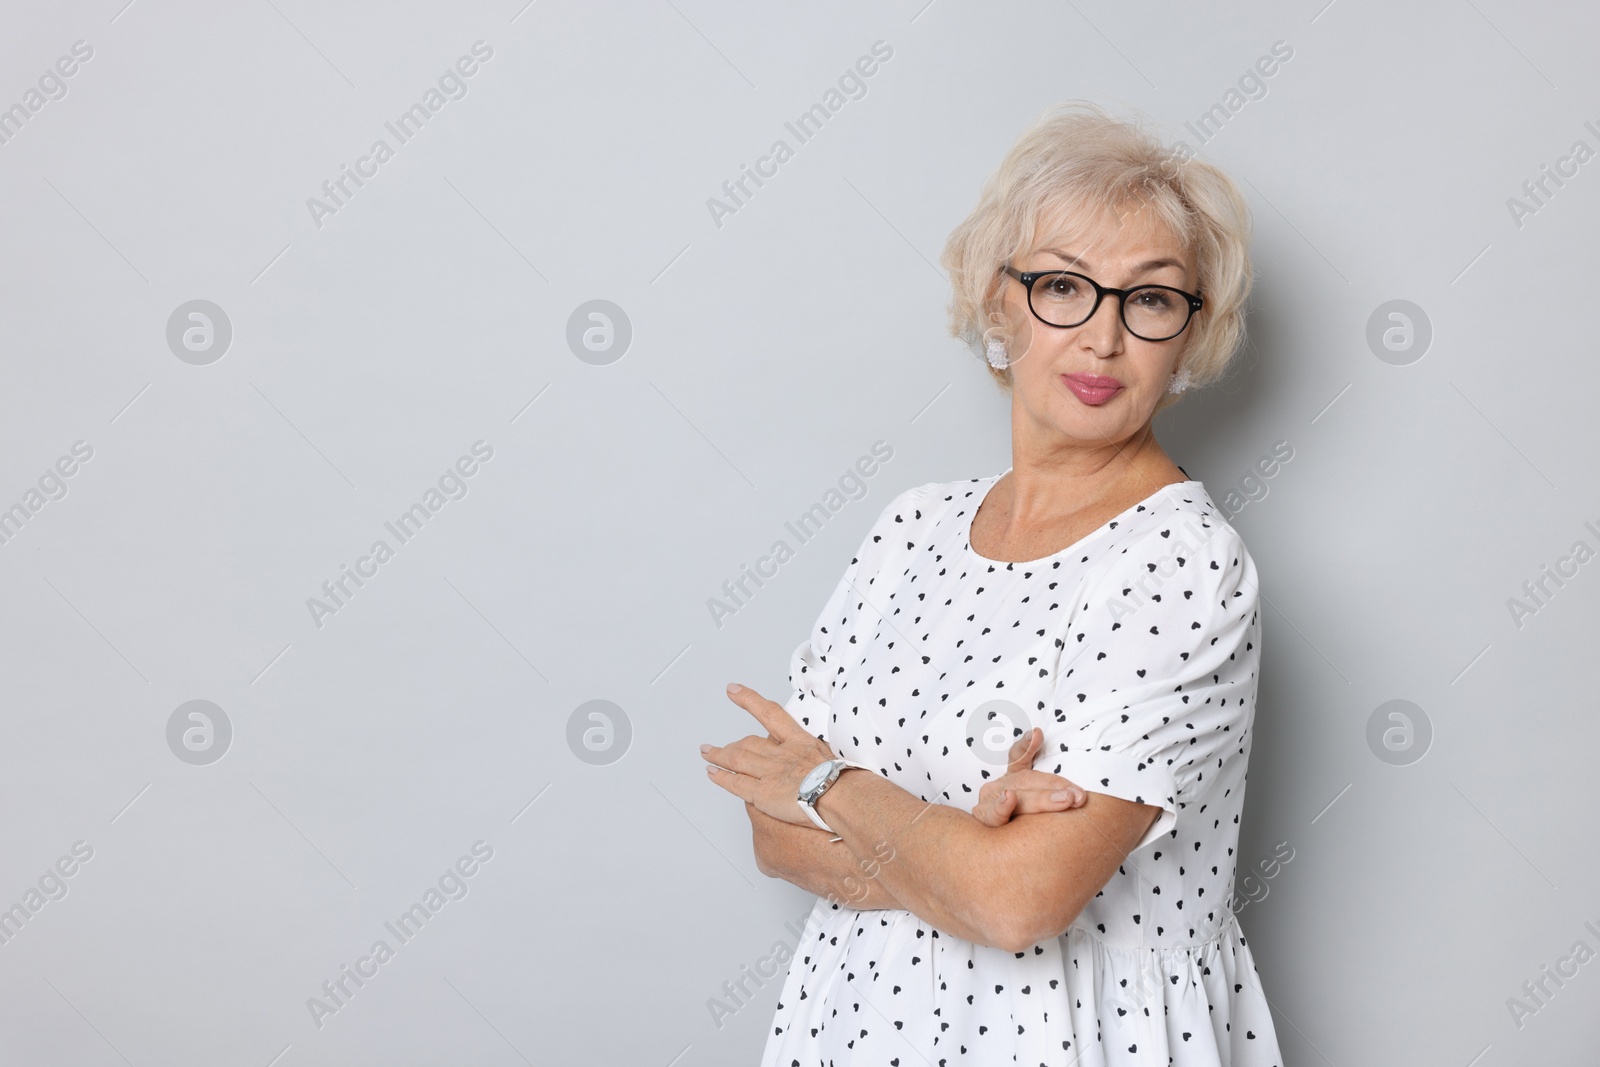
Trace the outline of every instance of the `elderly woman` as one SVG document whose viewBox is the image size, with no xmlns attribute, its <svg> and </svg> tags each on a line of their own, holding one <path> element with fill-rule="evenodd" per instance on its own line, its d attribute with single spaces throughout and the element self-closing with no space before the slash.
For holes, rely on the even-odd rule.
<svg viewBox="0 0 1600 1067">
<path fill-rule="evenodd" d="M 711 780 L 747 802 L 758 868 L 819 895 L 788 972 L 762 1062 L 767 1067 L 798 1065 L 1281 1065 L 1274 1024 L 1231 898 L 1260 658 L 1257 571 L 1242 541 L 1206 493 L 1156 443 L 1151 418 L 1187 388 L 1217 381 L 1238 348 L 1250 279 L 1248 211 L 1232 182 L 1212 165 L 1171 153 L 1144 131 L 1085 104 L 1049 108 L 1019 139 L 943 252 L 954 289 L 952 325 L 1011 391 L 1012 467 L 998 476 L 917 486 L 898 495 L 878 517 L 791 664 L 792 701 L 783 707 L 736 683 L 728 692 L 766 731 L 723 747 L 701 746 Z"/>
</svg>

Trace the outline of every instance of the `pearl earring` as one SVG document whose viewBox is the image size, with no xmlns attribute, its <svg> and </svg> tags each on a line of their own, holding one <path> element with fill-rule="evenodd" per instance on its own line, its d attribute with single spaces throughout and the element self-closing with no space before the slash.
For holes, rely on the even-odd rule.
<svg viewBox="0 0 1600 1067">
<path fill-rule="evenodd" d="M 988 363 L 997 370 L 1004 370 L 1008 368 L 1007 348 L 1003 340 L 993 339 L 988 342 L 986 353 Z"/>
<path fill-rule="evenodd" d="M 1191 387 L 1192 381 L 1187 369 L 1182 369 L 1174 373 L 1168 388 L 1168 393 L 1179 394 Z"/>
</svg>

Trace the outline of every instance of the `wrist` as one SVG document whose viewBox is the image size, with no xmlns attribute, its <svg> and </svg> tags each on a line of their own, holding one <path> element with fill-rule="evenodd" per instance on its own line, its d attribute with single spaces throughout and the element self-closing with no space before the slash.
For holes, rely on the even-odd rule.
<svg viewBox="0 0 1600 1067">
<path fill-rule="evenodd" d="M 799 808 L 811 825 L 832 835 L 834 830 L 825 822 L 815 805 L 848 768 L 861 766 L 846 758 L 830 753 L 829 757 L 816 764 L 800 781 L 796 798 Z"/>
<path fill-rule="evenodd" d="M 848 763 L 841 770 L 839 775 L 825 791 L 814 802 L 812 807 L 834 832 L 832 836 L 837 836 L 839 825 L 835 818 L 840 812 L 842 802 L 847 807 L 846 798 L 841 795 L 841 790 L 849 790 L 859 785 L 859 776 L 849 772 L 857 769 L 866 770 L 858 764 Z"/>
</svg>

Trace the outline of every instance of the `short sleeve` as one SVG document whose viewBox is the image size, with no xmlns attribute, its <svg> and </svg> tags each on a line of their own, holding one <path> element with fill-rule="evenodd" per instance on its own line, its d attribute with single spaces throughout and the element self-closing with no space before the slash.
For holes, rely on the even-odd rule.
<svg viewBox="0 0 1600 1067">
<path fill-rule="evenodd" d="M 855 596 L 853 587 L 859 568 L 859 552 L 851 561 L 812 627 L 809 634 L 794 650 L 790 658 L 789 681 L 794 693 L 784 707 L 793 718 L 820 740 L 827 742 L 833 678 L 841 668 L 832 659 L 835 636 L 848 625 L 848 607 Z"/>
<path fill-rule="evenodd" d="M 893 524 L 913 521 L 915 509 L 933 482 L 901 492 L 883 509 L 854 554 L 807 636 L 794 650 L 790 658 L 789 680 L 794 693 L 784 707 L 799 724 L 827 743 L 834 680 L 844 668 L 833 651 L 838 641 L 848 641 L 848 633 L 862 600 L 863 591 L 869 588 L 890 545 L 885 543 Z"/>
<path fill-rule="evenodd" d="M 1142 848 L 1175 828 L 1178 812 L 1206 787 L 1206 781 L 1242 744 L 1253 717 L 1259 654 L 1258 591 L 1256 570 L 1238 533 L 1214 515 L 1208 515 L 1202 540 L 1159 523 L 1114 556 L 1102 578 L 1091 582 L 1066 635 L 1052 690 L 1053 706 L 1042 708 L 1044 741 L 1033 768 L 1058 774 L 1089 790 L 1159 807 L 1163 810 L 1135 848 Z"/>
</svg>

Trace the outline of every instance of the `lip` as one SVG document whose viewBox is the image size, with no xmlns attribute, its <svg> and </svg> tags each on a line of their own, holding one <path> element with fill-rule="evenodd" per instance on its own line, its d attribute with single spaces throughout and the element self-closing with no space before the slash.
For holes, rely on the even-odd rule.
<svg viewBox="0 0 1600 1067">
<path fill-rule="evenodd" d="M 1112 377 L 1087 373 L 1070 373 L 1061 375 L 1067 386 L 1081 401 L 1092 406 L 1097 406 L 1106 402 L 1123 390 L 1123 383 Z"/>
</svg>

